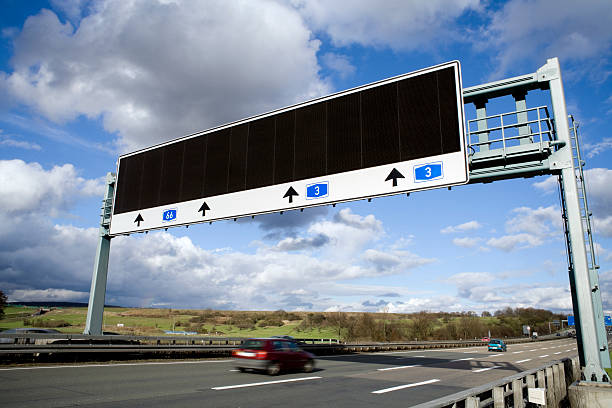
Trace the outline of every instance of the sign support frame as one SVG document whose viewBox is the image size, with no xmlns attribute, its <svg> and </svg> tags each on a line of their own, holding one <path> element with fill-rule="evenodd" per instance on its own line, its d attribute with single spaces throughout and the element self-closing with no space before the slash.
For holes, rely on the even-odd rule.
<svg viewBox="0 0 612 408">
<path fill-rule="evenodd" d="M 535 73 L 463 89 L 464 103 L 475 103 L 477 108 L 478 128 L 480 132 L 486 130 L 486 104 L 488 99 L 534 89 L 549 89 L 554 116 L 557 139 L 549 144 L 557 149 L 547 159 L 535 161 L 533 166 L 515 169 L 482 168 L 474 174 L 470 173 L 470 183 L 487 182 L 509 178 L 529 177 L 534 175 L 553 174 L 560 175 L 560 186 L 564 194 L 564 204 L 567 218 L 570 286 L 575 313 L 580 357 L 584 380 L 588 382 L 610 382 L 603 367 L 610 367 L 610 360 L 602 311 L 600 288 L 598 282 L 597 272 L 589 269 L 576 177 L 576 170 L 573 163 L 572 143 L 559 62 L 557 58 L 552 58 Z M 101 218 L 100 233 L 92 279 L 85 334 L 101 336 L 111 238 L 109 231 L 111 213 L 116 179 L 114 174 L 107 173 L 107 186 Z M 479 142 L 485 142 L 483 151 L 488 151 L 487 133 L 479 133 Z M 523 106 L 524 98 L 519 98 L 516 107 Z"/>
<path fill-rule="evenodd" d="M 83 334 L 94 335 L 103 335 L 103 318 L 110 251 L 110 245 L 112 237 L 109 234 L 110 219 L 116 179 L 115 173 L 107 173 L 106 182 L 106 190 L 101 213 L 101 219 L 99 233 L 99 237 L 93 271 L 86 323 Z"/>
</svg>

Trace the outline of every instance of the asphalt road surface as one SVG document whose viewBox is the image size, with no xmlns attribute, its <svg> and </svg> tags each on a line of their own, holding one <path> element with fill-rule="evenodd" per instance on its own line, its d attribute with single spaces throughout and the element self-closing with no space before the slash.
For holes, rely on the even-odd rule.
<svg viewBox="0 0 612 408">
<path fill-rule="evenodd" d="M 488 383 L 513 374 L 543 365 L 547 362 L 577 355 L 577 347 L 574 338 L 549 341 L 510 345 L 505 353 L 488 352 L 486 346 L 460 349 L 428 350 L 318 357 L 315 371 L 311 373 L 286 373 L 273 377 L 257 373 L 241 373 L 234 369 L 233 359 L 113 364 L 92 364 L 63 366 L 0 368 L 0 407 L 60 407 L 75 406 L 98 407 L 368 407 L 376 406 L 393 407 L 408 407 Z"/>
</svg>

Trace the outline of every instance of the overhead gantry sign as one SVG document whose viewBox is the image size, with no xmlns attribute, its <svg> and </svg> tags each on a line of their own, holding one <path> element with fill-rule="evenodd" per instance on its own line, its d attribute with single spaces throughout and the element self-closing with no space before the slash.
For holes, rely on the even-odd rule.
<svg viewBox="0 0 612 408">
<path fill-rule="evenodd" d="M 463 184 L 468 180 L 460 63 L 455 61 L 356 88 L 205 131 L 120 157 L 110 231 L 111 236 L 307 207 Z"/>
</svg>

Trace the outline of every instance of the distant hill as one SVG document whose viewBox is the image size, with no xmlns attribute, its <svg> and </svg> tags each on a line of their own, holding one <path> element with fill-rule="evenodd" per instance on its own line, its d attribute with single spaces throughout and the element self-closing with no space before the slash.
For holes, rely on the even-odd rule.
<svg viewBox="0 0 612 408">
<path fill-rule="evenodd" d="M 88 307 L 88 303 L 78 302 L 65 302 L 43 301 L 36 301 L 32 302 L 7 302 L 8 305 L 18 306 L 19 305 L 25 306 L 44 307 Z M 104 306 L 112 308 L 117 307 L 121 306 L 108 305 Z"/>
</svg>

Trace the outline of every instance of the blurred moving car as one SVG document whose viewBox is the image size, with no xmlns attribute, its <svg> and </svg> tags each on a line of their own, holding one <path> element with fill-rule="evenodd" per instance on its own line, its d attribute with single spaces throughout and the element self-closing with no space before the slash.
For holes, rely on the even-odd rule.
<svg viewBox="0 0 612 408">
<path fill-rule="evenodd" d="M 270 375 L 277 375 L 283 370 L 302 370 L 308 373 L 313 371 L 315 364 L 314 355 L 301 349 L 295 342 L 288 339 L 276 338 L 252 338 L 244 341 L 241 348 L 232 351 L 232 357 L 236 358 L 236 367 L 242 372 L 248 369 L 264 371 Z"/>
<path fill-rule="evenodd" d="M 486 337 L 484 337 L 480 340 L 483 342 L 489 342 L 490 340 L 490 338 L 485 336 Z"/>
<path fill-rule="evenodd" d="M 503 340 L 499 339 L 491 339 L 488 344 L 488 351 L 499 351 L 503 352 L 507 351 L 507 347 Z"/>
</svg>

